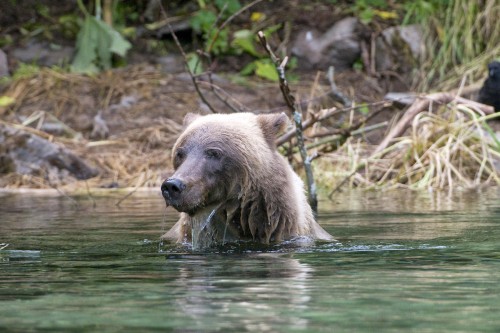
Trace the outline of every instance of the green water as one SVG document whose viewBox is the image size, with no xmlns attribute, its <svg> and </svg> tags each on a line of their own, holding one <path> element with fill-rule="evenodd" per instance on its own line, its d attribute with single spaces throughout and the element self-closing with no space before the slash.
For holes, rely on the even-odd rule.
<svg viewBox="0 0 500 333">
<path fill-rule="evenodd" d="M 0 251 L 0 332 L 500 332 L 500 190 L 446 196 L 403 192 L 389 193 L 346 192 L 338 194 L 333 203 L 323 202 L 320 223 L 341 243 L 320 243 L 308 248 L 273 247 L 266 251 L 233 247 L 222 249 L 217 253 L 190 253 L 187 249 L 159 243 L 157 238 L 176 220 L 176 214 L 166 209 L 158 193 L 136 195 L 116 207 L 117 197 L 95 198 L 95 202 L 86 196 L 73 201 L 63 197 L 0 194 L 0 243 L 9 243 L 8 247 Z"/>
</svg>

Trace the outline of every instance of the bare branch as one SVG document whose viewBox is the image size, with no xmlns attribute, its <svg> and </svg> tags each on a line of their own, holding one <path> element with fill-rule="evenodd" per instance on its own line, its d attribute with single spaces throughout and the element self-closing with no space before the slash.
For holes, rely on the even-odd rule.
<svg viewBox="0 0 500 333">
<path fill-rule="evenodd" d="M 227 106 L 231 110 L 236 113 L 245 111 L 247 108 L 239 101 L 226 91 L 219 86 L 213 83 L 212 76 L 208 74 L 209 82 L 199 80 L 199 83 L 207 85 L 217 98 Z"/>
<path fill-rule="evenodd" d="M 252 2 L 239 9 L 238 11 L 233 14 L 220 25 L 217 30 L 211 42 L 207 51 L 210 52 L 212 48 L 214 43 L 218 36 L 221 30 L 228 24 L 236 17 L 246 10 L 250 8 L 263 0 L 256 0 Z"/>
<path fill-rule="evenodd" d="M 384 100 L 367 104 L 338 109 L 334 107 L 329 109 L 324 109 L 312 115 L 312 117 L 303 122 L 302 127 L 303 131 L 304 130 L 311 127 L 316 123 L 327 119 L 340 113 L 358 109 L 363 108 L 369 106 L 377 106 L 382 105 L 383 107 L 387 107 L 392 105 L 391 101 Z M 278 146 L 283 144 L 291 139 L 295 132 L 295 128 L 282 135 L 277 139 L 276 143 Z M 321 116 L 317 116 L 321 112 L 325 114 Z"/>
<path fill-rule="evenodd" d="M 330 84 L 331 90 L 331 92 L 334 98 L 342 103 L 344 107 L 351 107 L 352 105 L 352 101 L 345 95 L 339 90 L 334 80 L 334 67 L 330 66 L 327 73 L 327 77 Z"/>
<path fill-rule="evenodd" d="M 291 113 L 292 113 L 295 124 L 295 133 L 297 140 L 297 144 L 303 163 L 306 175 L 309 200 L 313 212 L 317 217 L 318 211 L 318 203 L 316 191 L 316 186 L 314 180 L 311 164 L 313 158 L 307 155 L 307 151 L 305 147 L 303 133 L 302 114 L 297 109 L 295 103 L 295 99 L 290 90 L 285 75 L 285 67 L 289 57 L 285 57 L 281 62 L 275 55 L 268 43 L 265 36 L 262 31 L 258 31 L 258 37 L 262 45 L 275 65 L 279 75 L 279 86 L 286 103 Z"/>
<path fill-rule="evenodd" d="M 177 47 L 181 53 L 187 71 L 192 81 L 196 91 L 203 103 L 209 108 L 212 113 L 217 113 L 213 107 L 207 100 L 201 91 L 198 85 L 196 78 L 189 67 L 188 60 L 187 56 L 184 50 L 177 37 L 170 24 L 171 23 L 166 23 Z M 161 1 L 159 5 L 163 15 L 167 20 L 167 15 L 164 9 L 162 3 L 161 5 Z"/>
<path fill-rule="evenodd" d="M 210 43 L 206 48 L 205 52 L 200 52 L 207 57 L 209 63 L 213 64 L 210 54 L 215 43 L 220 33 L 225 27 L 228 24 L 236 17 L 246 10 L 250 8 L 263 0 L 256 0 L 243 7 L 228 18 L 216 29 L 214 34 L 210 41 Z M 214 88 L 212 78 L 212 72 L 208 71 L 208 76 L 210 84 L 210 88 L 214 95 L 229 108 L 234 112 L 241 112 L 242 110 L 235 107 L 230 103 L 228 103 L 227 98 L 225 98 Z M 214 23 L 214 27 L 212 27 L 211 32 L 215 27 L 215 25 L 220 19 L 227 6 L 227 2 L 220 12 Z M 200 65 L 201 57 L 199 57 L 196 62 L 194 67 L 196 71 L 196 68 Z M 230 95 L 227 92 L 226 95 Z"/>
</svg>

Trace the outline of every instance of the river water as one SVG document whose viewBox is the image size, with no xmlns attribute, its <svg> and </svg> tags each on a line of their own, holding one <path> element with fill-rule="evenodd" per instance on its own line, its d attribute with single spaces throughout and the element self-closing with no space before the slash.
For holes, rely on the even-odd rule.
<svg viewBox="0 0 500 333">
<path fill-rule="evenodd" d="M 493 189 L 480 192 L 459 193 L 454 195 L 404 192 L 344 192 L 336 195 L 334 202 L 321 202 L 320 224 L 338 239 L 338 243 L 318 243 L 311 247 L 275 246 L 266 249 L 231 246 L 207 253 L 194 253 L 183 247 L 159 243 L 158 239 L 177 219 L 176 213 L 166 208 L 158 192 L 136 194 L 116 206 L 119 196 L 69 198 L 49 195 L 0 194 L 0 243 L 10 244 L 0 252 L 0 332 L 425 332 L 500 332 L 500 190 Z"/>
</svg>

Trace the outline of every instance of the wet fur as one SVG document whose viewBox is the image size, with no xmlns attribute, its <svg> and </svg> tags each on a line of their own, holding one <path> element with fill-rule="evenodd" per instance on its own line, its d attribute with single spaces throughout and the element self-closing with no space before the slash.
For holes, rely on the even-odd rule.
<svg viewBox="0 0 500 333">
<path fill-rule="evenodd" d="M 216 242 L 240 240 L 251 240 L 263 243 L 278 242 L 301 236 L 328 240 L 333 238 L 317 224 L 305 196 L 302 181 L 291 168 L 287 161 L 277 152 L 275 144 L 276 135 L 286 126 L 288 120 L 285 114 L 255 115 L 248 112 L 228 115 L 219 114 L 206 116 L 188 115 L 185 119 L 186 128 L 175 144 L 172 157 L 176 171 L 173 176 L 182 179 L 187 185 L 185 196 L 177 203 L 175 208 L 182 212 L 180 219 L 162 238 L 182 242 L 190 242 L 193 225 L 206 218 L 215 209 L 214 217 L 202 231 Z M 220 151 L 220 159 L 212 159 L 213 150 Z"/>
</svg>

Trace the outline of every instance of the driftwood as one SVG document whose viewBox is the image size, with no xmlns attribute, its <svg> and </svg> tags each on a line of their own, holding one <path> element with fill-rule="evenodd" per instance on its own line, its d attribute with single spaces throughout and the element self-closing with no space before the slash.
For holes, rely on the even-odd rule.
<svg viewBox="0 0 500 333">
<path fill-rule="evenodd" d="M 392 140 L 402 135 L 409 126 L 416 115 L 430 108 L 435 104 L 440 105 L 456 102 L 470 106 L 473 110 L 477 110 L 485 114 L 491 114 L 494 112 L 493 107 L 476 102 L 456 95 L 456 92 L 439 92 L 418 97 L 406 111 L 403 116 L 390 131 L 373 152 L 373 156 L 379 153 L 389 146 Z"/>
<path fill-rule="evenodd" d="M 0 123 L 0 173 L 16 172 L 20 174 L 31 175 L 49 174 L 56 172 L 57 174 L 61 172 L 70 174 L 77 179 L 82 180 L 96 176 L 98 174 L 97 170 L 91 167 L 83 160 L 66 148 L 20 128 L 3 123 Z"/>
</svg>

